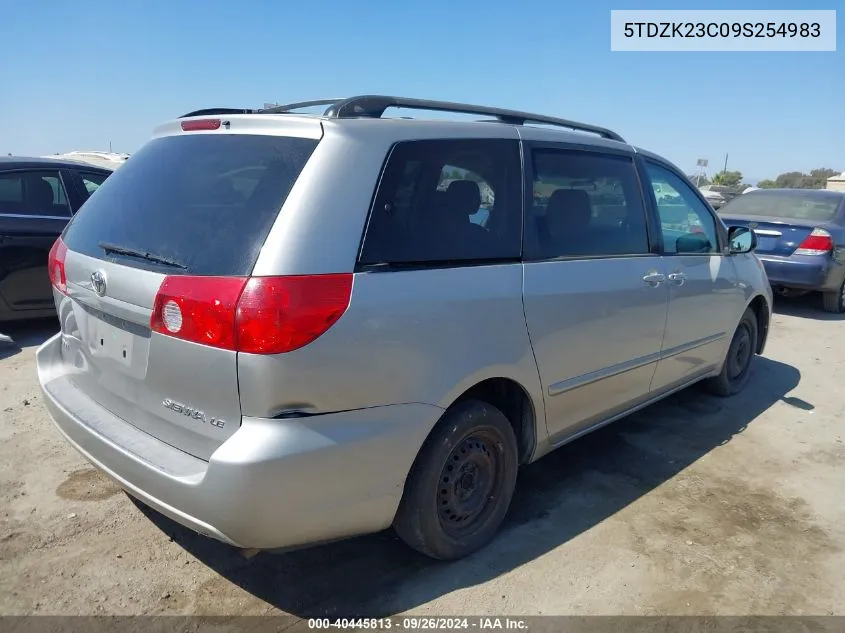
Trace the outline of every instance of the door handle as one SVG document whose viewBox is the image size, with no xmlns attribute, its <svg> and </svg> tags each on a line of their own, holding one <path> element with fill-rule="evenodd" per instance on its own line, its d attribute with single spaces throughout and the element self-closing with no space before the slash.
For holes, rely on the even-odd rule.
<svg viewBox="0 0 845 633">
<path fill-rule="evenodd" d="M 657 286 L 665 281 L 666 278 L 664 274 L 655 271 L 651 271 L 642 278 L 645 283 L 653 287 Z"/>
<path fill-rule="evenodd" d="M 668 279 L 673 283 L 679 286 L 684 284 L 687 279 L 686 274 L 681 272 L 676 272 L 668 275 Z"/>
</svg>

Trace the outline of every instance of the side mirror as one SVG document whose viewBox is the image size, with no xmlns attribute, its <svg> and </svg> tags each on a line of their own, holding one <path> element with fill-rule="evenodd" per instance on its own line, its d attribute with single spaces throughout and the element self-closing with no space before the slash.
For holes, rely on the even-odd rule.
<svg viewBox="0 0 845 633">
<path fill-rule="evenodd" d="M 676 254 L 699 254 L 708 253 L 712 251 L 713 246 L 706 234 L 700 233 L 687 233 L 677 238 L 676 243 Z"/>
<path fill-rule="evenodd" d="M 752 230 L 747 227 L 739 226 L 733 226 L 729 228 L 729 247 L 732 254 L 750 253 L 756 249 L 757 245 L 757 240 L 756 235 Z"/>
</svg>

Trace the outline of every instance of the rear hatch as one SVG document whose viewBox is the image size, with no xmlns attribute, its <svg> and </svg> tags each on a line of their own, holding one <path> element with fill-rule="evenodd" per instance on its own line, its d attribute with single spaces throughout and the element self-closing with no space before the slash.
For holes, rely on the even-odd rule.
<svg viewBox="0 0 845 633">
<path fill-rule="evenodd" d="M 839 200 L 834 198 L 818 197 L 812 193 L 803 195 L 798 191 L 789 193 L 757 191 L 739 196 L 721 208 L 718 213 L 724 223 L 730 226 L 749 226 L 756 234 L 758 243 L 756 252 L 762 255 L 791 256 L 797 249 L 812 247 L 807 241 L 824 234 L 825 229 L 833 229 L 831 222 L 837 216 Z"/>
<path fill-rule="evenodd" d="M 226 341 L 228 324 L 225 316 L 226 296 L 213 294 L 208 288 L 236 288 L 236 302 L 280 209 L 318 142 L 315 138 L 221 132 L 170 135 L 153 139 L 131 158 L 93 194 L 67 228 L 51 255 L 51 276 L 61 293 L 57 295 L 63 335 L 62 357 L 70 370 L 69 379 L 89 397 L 118 417 L 157 438 L 199 458 L 206 458 L 241 425 L 236 352 Z M 219 335 L 218 346 L 162 334 L 172 323 L 150 323 L 163 282 L 190 296 L 208 299 L 204 315 L 212 337 Z M 165 311 L 167 319 L 198 316 Z M 194 310 L 190 302 L 181 304 L 184 310 Z"/>
</svg>

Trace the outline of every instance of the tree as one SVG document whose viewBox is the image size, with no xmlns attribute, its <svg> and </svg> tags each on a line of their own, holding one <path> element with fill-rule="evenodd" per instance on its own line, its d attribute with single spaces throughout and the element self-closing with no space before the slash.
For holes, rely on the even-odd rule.
<svg viewBox="0 0 845 633">
<path fill-rule="evenodd" d="M 820 168 L 816 169 L 812 169 L 805 184 L 806 188 L 821 189 L 826 188 L 827 183 L 827 179 L 840 173 L 838 170 L 827 168 Z"/>
<path fill-rule="evenodd" d="M 826 188 L 827 179 L 832 176 L 841 172 L 828 168 L 818 168 L 811 170 L 809 174 L 798 171 L 786 172 L 778 175 L 775 180 L 764 180 L 757 184 L 759 188 L 793 188 L 816 189 L 822 189 Z"/>
<path fill-rule="evenodd" d="M 796 171 L 788 172 L 778 175 L 775 180 L 775 186 L 778 188 L 803 188 L 803 185 L 805 176 L 802 172 Z"/>
<path fill-rule="evenodd" d="M 738 187 L 742 181 L 743 175 L 740 171 L 722 171 L 713 176 L 712 184 L 732 187 Z"/>
</svg>

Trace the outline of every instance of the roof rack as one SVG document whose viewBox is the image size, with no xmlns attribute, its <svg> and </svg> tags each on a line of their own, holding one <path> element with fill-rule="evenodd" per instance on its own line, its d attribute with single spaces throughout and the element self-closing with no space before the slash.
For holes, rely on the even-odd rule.
<svg viewBox="0 0 845 633">
<path fill-rule="evenodd" d="M 251 114 L 256 112 L 255 110 L 242 108 L 207 108 L 189 112 L 177 118 L 184 118 L 198 116 L 204 116 L 218 114 Z"/>
<path fill-rule="evenodd" d="M 194 111 L 184 115 L 180 118 L 218 114 L 277 114 L 314 106 L 329 106 L 322 115 L 331 118 L 381 118 L 386 110 L 391 107 L 492 116 L 494 121 L 518 125 L 529 123 L 544 124 L 592 133 L 602 137 L 624 143 L 624 139 L 618 134 L 609 129 L 566 119 L 506 109 L 460 103 L 378 95 L 364 95 L 345 98 L 312 100 L 292 103 L 261 109 L 212 108 Z"/>
<path fill-rule="evenodd" d="M 380 118 L 386 109 L 392 107 L 493 116 L 500 122 L 521 125 L 528 123 L 536 123 L 557 126 L 593 133 L 605 138 L 625 143 L 619 134 L 608 129 L 565 119 L 506 109 L 451 102 L 376 95 L 365 95 L 352 97 L 332 103 L 323 116 L 334 118 L 350 118 L 361 117 Z M 320 105 L 319 101 L 313 105 Z"/>
</svg>

